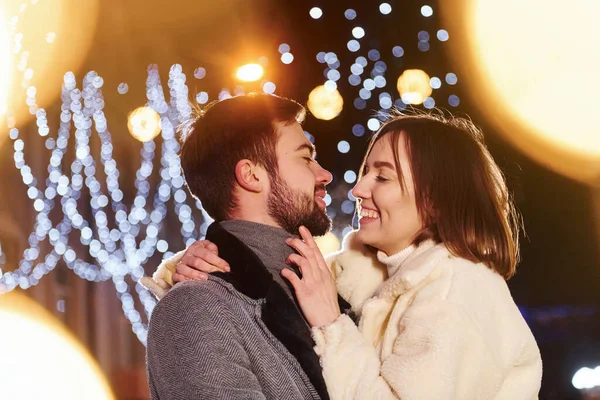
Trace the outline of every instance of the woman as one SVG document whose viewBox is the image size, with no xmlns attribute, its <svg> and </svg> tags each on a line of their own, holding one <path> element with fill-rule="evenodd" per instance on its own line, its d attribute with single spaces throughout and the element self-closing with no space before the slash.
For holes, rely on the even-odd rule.
<svg viewBox="0 0 600 400">
<path fill-rule="evenodd" d="M 300 306 L 311 328 L 331 399 L 534 399 L 539 391 L 542 369 L 540 354 L 534 338 L 513 300 L 505 281 L 515 273 L 518 256 L 518 220 L 501 173 L 483 144 L 481 132 L 470 122 L 459 118 L 445 119 L 428 115 L 394 117 L 385 123 L 370 142 L 353 194 L 357 198 L 360 229 L 345 237 L 343 250 L 335 254 L 326 263 L 307 229 L 300 229 L 303 240 L 293 239 L 288 243 L 298 251 L 287 260 L 299 266 L 302 278 L 286 269 L 282 274 L 293 286 Z M 336 289 L 351 305 L 360 319 L 358 326 L 338 309 Z M 178 280 L 186 279 L 192 275 L 182 264 Z M 204 261 L 215 265 L 219 262 L 212 258 Z M 205 272 L 212 270 L 203 263 Z"/>
</svg>

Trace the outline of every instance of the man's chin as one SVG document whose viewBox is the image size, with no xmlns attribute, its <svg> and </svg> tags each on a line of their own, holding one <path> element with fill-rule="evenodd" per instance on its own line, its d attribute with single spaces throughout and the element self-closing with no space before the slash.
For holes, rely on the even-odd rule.
<svg viewBox="0 0 600 400">
<path fill-rule="evenodd" d="M 317 214 L 315 214 L 309 221 L 305 221 L 303 225 L 307 227 L 313 236 L 323 236 L 331 230 L 332 226 L 332 221 L 324 211 Z"/>
</svg>

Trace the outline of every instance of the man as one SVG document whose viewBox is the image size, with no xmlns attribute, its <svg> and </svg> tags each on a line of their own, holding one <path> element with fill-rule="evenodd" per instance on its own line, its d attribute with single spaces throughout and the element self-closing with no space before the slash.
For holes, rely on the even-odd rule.
<svg viewBox="0 0 600 400">
<path fill-rule="evenodd" d="M 154 309 L 149 328 L 147 355 L 150 388 L 153 399 L 311 399 L 328 398 L 309 328 L 297 305 L 291 287 L 279 276 L 286 259 L 293 251 L 286 243 L 286 239 L 298 235 L 298 228 L 304 224 L 314 235 L 324 235 L 332 224 L 326 214 L 325 187 L 332 179 L 332 175 L 315 161 L 315 148 L 305 136 L 301 124 L 305 115 L 304 107 L 293 101 L 265 94 L 252 94 L 216 102 L 209 106 L 196 121 L 182 147 L 181 164 L 189 191 L 202 202 L 204 209 L 216 220 L 208 229 L 206 238 L 218 246 L 220 257 L 229 263 L 230 273 L 212 273 L 207 280 L 184 282 L 173 287 Z M 339 298 L 343 310 L 350 306 Z"/>
</svg>

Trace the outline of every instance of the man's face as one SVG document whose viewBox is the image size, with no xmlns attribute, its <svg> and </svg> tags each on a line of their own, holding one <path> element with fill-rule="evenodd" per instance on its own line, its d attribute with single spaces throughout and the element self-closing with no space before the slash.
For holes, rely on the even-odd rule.
<svg viewBox="0 0 600 400">
<path fill-rule="evenodd" d="M 301 225 L 306 226 L 314 236 L 322 236 L 331 229 L 331 221 L 326 213 L 326 205 L 324 199 L 326 192 L 325 186 L 333 180 L 330 172 L 322 168 L 315 160 L 315 148 L 306 137 L 300 124 L 296 123 L 287 126 L 280 124 L 278 130 L 280 137 L 277 144 L 276 153 L 278 161 L 278 176 L 271 179 L 268 200 L 268 213 L 282 228 L 291 233 L 298 234 L 298 230 Z"/>
</svg>

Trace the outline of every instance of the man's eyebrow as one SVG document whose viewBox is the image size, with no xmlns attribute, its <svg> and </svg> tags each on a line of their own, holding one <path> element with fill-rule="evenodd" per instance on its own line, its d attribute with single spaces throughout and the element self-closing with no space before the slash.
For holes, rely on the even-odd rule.
<svg viewBox="0 0 600 400">
<path fill-rule="evenodd" d="M 302 144 L 296 148 L 295 152 L 301 151 L 304 150 L 308 150 L 313 157 L 316 156 L 316 149 L 314 145 L 308 143 L 304 143 Z"/>
</svg>

